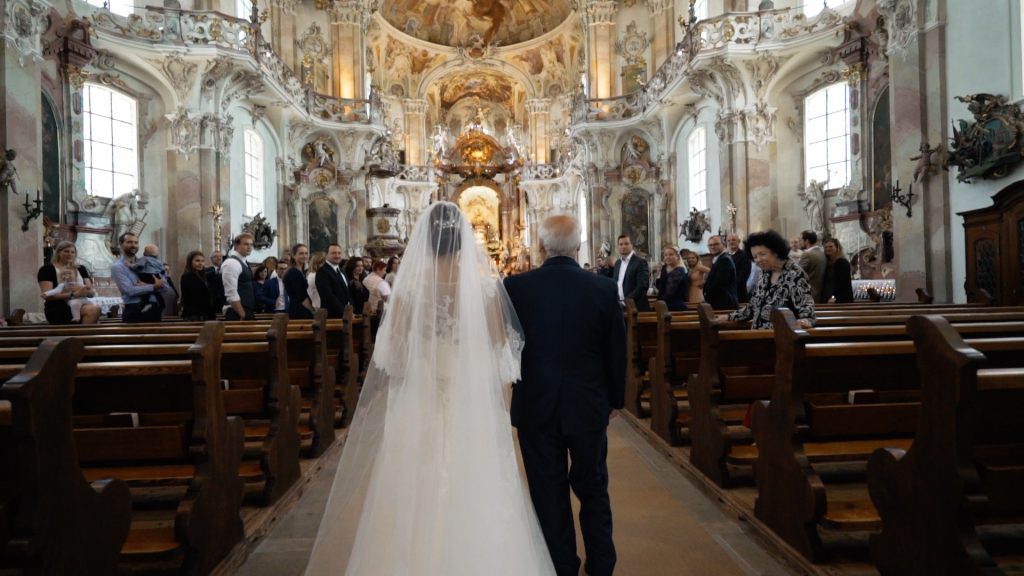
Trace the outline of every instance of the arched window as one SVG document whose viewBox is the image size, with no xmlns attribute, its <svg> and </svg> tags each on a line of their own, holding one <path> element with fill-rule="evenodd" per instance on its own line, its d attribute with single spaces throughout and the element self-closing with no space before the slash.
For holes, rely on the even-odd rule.
<svg viewBox="0 0 1024 576">
<path fill-rule="evenodd" d="M 707 142 L 706 129 L 701 126 L 694 129 L 689 136 L 687 143 L 688 158 L 689 206 L 701 211 L 707 209 Z"/>
<path fill-rule="evenodd" d="M 235 16 L 239 18 L 247 20 L 251 17 L 251 13 L 253 5 L 252 0 L 236 0 L 235 4 L 236 6 L 236 12 Z"/>
<path fill-rule="evenodd" d="M 694 11 L 695 15 L 698 20 L 705 20 L 709 18 L 708 0 L 697 0 L 694 5 Z"/>
<path fill-rule="evenodd" d="M 85 187 L 91 195 L 110 198 L 138 189 L 138 158 L 137 105 L 135 99 L 102 86 L 88 83 L 83 86 L 83 130 Z"/>
<path fill-rule="evenodd" d="M 245 192 L 245 217 L 252 217 L 264 210 L 263 149 L 262 138 L 253 130 L 246 130 L 244 134 L 244 170 Z"/>
<path fill-rule="evenodd" d="M 825 189 L 838 189 L 849 182 L 850 160 L 849 137 L 850 137 L 849 90 L 847 82 L 840 82 L 825 87 L 811 94 L 804 99 L 805 185 L 812 180 L 825 184 Z"/>
</svg>

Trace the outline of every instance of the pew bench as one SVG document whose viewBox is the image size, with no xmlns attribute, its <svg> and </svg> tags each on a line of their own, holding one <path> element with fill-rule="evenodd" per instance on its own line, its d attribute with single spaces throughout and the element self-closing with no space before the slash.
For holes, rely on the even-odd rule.
<svg viewBox="0 0 1024 576">
<path fill-rule="evenodd" d="M 868 463 L 868 481 L 871 499 L 881 518 L 881 530 L 870 538 L 870 554 L 882 574 L 919 575 L 1000 574 L 1019 566 L 1024 540 L 1021 535 L 1024 512 L 1024 433 L 1020 425 L 1024 418 L 1024 346 L 1018 340 L 1016 354 L 1007 357 L 1009 366 L 993 367 L 999 354 L 1012 354 L 1005 339 L 996 354 L 964 338 L 943 318 L 920 316 L 907 322 L 916 346 L 916 362 L 921 375 L 922 417 L 912 445 L 905 450 L 888 449 L 875 452 Z"/>
</svg>

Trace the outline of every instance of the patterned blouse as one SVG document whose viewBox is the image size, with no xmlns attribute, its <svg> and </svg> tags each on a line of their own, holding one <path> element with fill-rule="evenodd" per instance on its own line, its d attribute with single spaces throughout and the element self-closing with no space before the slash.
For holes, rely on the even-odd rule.
<svg viewBox="0 0 1024 576">
<path fill-rule="evenodd" d="M 772 329 L 771 313 L 774 308 L 790 308 L 798 319 L 808 319 L 813 326 L 815 319 L 814 303 L 807 275 L 793 259 L 785 260 L 778 282 L 773 285 L 771 281 L 771 271 L 762 271 L 749 304 L 729 315 L 729 320 L 751 321 L 753 329 Z"/>
</svg>

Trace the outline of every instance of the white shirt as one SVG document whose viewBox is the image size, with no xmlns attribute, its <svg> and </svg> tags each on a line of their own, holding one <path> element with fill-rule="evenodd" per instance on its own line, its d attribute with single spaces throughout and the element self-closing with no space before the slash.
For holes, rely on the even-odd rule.
<svg viewBox="0 0 1024 576">
<path fill-rule="evenodd" d="M 279 291 L 279 295 L 275 302 L 275 311 L 286 311 L 287 306 L 286 303 L 286 292 L 282 277 L 276 277 L 272 280 L 278 283 Z"/>
<path fill-rule="evenodd" d="M 338 265 L 333 264 L 329 262 L 326 264 L 331 267 L 342 279 L 343 283 L 346 287 L 348 286 L 347 279 L 345 275 Z"/>
<path fill-rule="evenodd" d="M 226 255 L 221 265 L 220 269 L 227 305 L 222 309 L 225 311 L 231 308 L 230 303 L 241 301 L 238 292 L 238 279 L 242 272 L 242 265 L 237 258 L 230 257 L 234 254 L 241 258 L 235 251 Z"/>
<path fill-rule="evenodd" d="M 620 301 L 624 300 L 624 294 L 623 285 L 629 261 L 634 256 L 635 252 L 631 252 L 631 253 L 621 258 L 621 263 L 617 282 L 618 286 L 618 293 Z"/>
<path fill-rule="evenodd" d="M 379 302 L 382 300 L 386 301 L 391 292 L 389 284 L 381 277 L 375 273 L 371 273 L 363 283 L 369 291 L 369 304 L 372 310 L 376 310 Z"/>
<path fill-rule="evenodd" d="M 321 307 L 319 294 L 315 282 L 315 278 L 316 272 L 310 272 L 307 276 L 308 287 L 307 292 L 313 307 L 317 309 Z"/>
</svg>

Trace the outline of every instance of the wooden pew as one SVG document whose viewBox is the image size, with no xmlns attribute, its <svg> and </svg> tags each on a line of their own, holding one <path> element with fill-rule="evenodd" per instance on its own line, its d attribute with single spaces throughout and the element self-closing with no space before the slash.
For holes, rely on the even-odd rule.
<svg viewBox="0 0 1024 576">
<path fill-rule="evenodd" d="M 0 399 L 5 415 L 0 418 L 0 539 L 0 568 L 14 566 L 31 574 L 79 574 L 89 576 L 102 576 L 116 573 L 119 555 L 128 533 L 131 520 L 131 497 L 127 486 L 121 480 L 103 479 L 88 483 L 82 474 L 72 433 L 71 406 L 74 389 L 75 366 L 82 352 L 82 344 L 74 339 L 54 338 L 43 342 L 21 370 L 0 387 Z"/>
<path fill-rule="evenodd" d="M 173 518 L 150 522 L 145 515 L 133 518 L 133 527 L 122 550 L 123 566 L 157 566 L 201 574 L 209 573 L 242 537 L 242 524 L 239 512 L 243 492 L 242 463 L 244 432 L 242 420 L 226 416 L 220 385 L 220 363 L 224 324 L 210 321 L 203 327 L 185 360 L 158 360 L 79 363 L 76 372 L 76 392 L 73 403 L 76 418 L 99 417 L 115 412 L 137 412 L 140 427 L 111 425 L 75 431 L 75 441 L 86 478 L 120 478 L 132 486 L 133 501 L 147 488 L 185 486 L 184 496 L 173 500 Z M 18 365 L 0 365 L 0 379 L 20 369 Z M 260 474 L 258 464 L 251 473 Z"/>
<path fill-rule="evenodd" d="M 685 385 L 690 375 L 699 372 L 701 347 L 700 342 L 700 326 L 695 316 L 674 314 L 669 312 L 664 302 L 658 301 L 654 303 L 655 310 L 656 342 L 655 351 L 649 362 L 650 386 L 649 401 L 652 430 L 672 445 L 680 445 L 685 441 L 679 432 L 678 422 L 684 422 L 689 426 L 690 409 L 679 410 L 680 402 L 687 406 L 689 401 L 689 390 Z"/>
<path fill-rule="evenodd" d="M 922 415 L 912 446 L 906 451 L 893 449 L 875 451 L 868 463 L 868 479 L 871 498 L 881 517 L 881 531 L 870 538 L 871 556 L 883 575 L 948 576 L 967 574 L 1003 574 L 995 550 L 987 549 L 977 525 L 987 522 L 990 535 L 996 522 L 1019 522 L 1010 532 L 1016 532 L 1015 547 L 1020 552 L 1019 520 L 1024 510 L 1024 372 L 1024 348 L 1020 349 L 1013 369 L 985 369 L 986 356 L 968 345 L 948 322 L 940 317 L 920 316 L 907 321 L 917 349 L 916 360 L 921 377 Z"/>
<path fill-rule="evenodd" d="M 912 342 L 906 338 L 877 341 L 838 341 L 816 344 L 788 310 L 773 311 L 776 353 L 775 383 L 770 402 L 757 402 L 754 407 L 754 436 L 758 446 L 747 450 L 757 455 L 752 467 L 759 491 L 755 507 L 756 516 L 803 555 L 818 562 L 828 557 L 819 530 L 859 531 L 879 529 L 880 521 L 867 496 L 863 475 L 870 452 L 880 448 L 908 448 L 916 426 L 919 409 L 919 380 Z M 976 338 L 969 341 L 991 353 L 993 363 L 1007 362 L 1024 342 L 1023 338 Z M 828 488 L 820 464 L 841 463 L 852 468 L 847 474 L 857 483 Z M 846 402 L 851 389 L 873 388 L 875 396 L 866 404 Z"/>
</svg>

